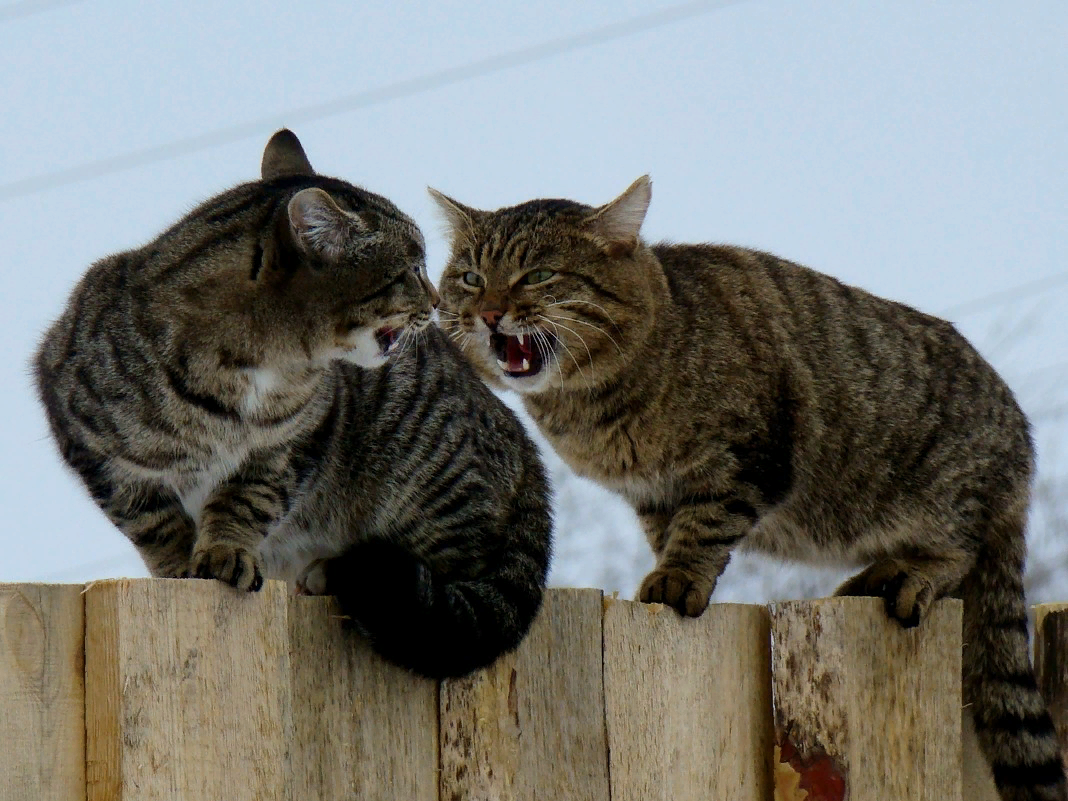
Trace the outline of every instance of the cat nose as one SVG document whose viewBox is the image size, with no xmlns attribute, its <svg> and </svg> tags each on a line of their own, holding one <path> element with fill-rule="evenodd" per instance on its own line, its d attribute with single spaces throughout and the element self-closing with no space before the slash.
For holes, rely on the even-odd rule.
<svg viewBox="0 0 1068 801">
<path fill-rule="evenodd" d="M 486 324 L 492 331 L 496 331 L 497 326 L 503 316 L 503 312 L 497 309 L 481 310 L 480 315 Z"/>
</svg>

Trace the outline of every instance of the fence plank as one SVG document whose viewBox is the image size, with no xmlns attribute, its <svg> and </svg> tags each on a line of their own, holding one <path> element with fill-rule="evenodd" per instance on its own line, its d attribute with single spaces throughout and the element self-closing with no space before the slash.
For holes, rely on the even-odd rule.
<svg viewBox="0 0 1068 801">
<path fill-rule="evenodd" d="M 764 801 L 771 797 L 771 725 L 769 621 L 766 607 L 736 604 L 712 604 L 699 619 L 683 619 L 669 607 L 605 599 L 604 658 L 606 718 L 609 746 L 612 801 L 675 801 L 692 798 Z"/>
<path fill-rule="evenodd" d="M 290 601 L 289 619 L 293 717 L 293 798 L 323 801 L 350 801 L 355 798 L 376 801 L 438 801 L 438 684 L 385 662 L 356 634 L 342 630 L 333 598 L 293 597 Z"/>
<path fill-rule="evenodd" d="M 0 584 L 0 744 L 0 798 L 12 801 L 85 801 L 85 783 L 84 658 L 84 605 L 81 585 Z"/>
<path fill-rule="evenodd" d="M 446 801 L 609 801 L 602 662 L 602 593 L 597 590 L 550 590 L 530 633 L 515 653 L 503 656 L 493 665 L 466 678 L 441 682 L 441 798 Z"/>
<path fill-rule="evenodd" d="M 239 593 L 221 583 L 195 580 L 130 579 L 94 582 L 86 590 L 86 738 L 88 801 L 219 801 L 279 801 L 290 798 L 288 752 L 291 721 L 286 587 L 271 581 L 258 594 Z"/>
<path fill-rule="evenodd" d="M 1038 685 L 1050 708 L 1056 728 L 1064 762 L 1068 767 L 1068 603 L 1040 604 L 1034 607 L 1035 625 L 1035 656 L 1034 660 Z"/>
<path fill-rule="evenodd" d="M 773 707 L 779 763 L 776 767 L 776 792 L 786 799 L 816 797 L 837 801 L 847 796 L 852 801 L 883 801 L 888 798 L 942 801 L 961 798 L 961 603 L 950 599 L 936 603 L 920 626 L 906 631 L 886 616 L 882 600 L 867 598 L 835 598 L 816 601 L 771 604 Z"/>
</svg>

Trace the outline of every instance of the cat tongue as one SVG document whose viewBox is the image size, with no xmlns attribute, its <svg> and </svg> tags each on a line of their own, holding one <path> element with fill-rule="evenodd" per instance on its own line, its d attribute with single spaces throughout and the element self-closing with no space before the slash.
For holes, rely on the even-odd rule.
<svg viewBox="0 0 1068 801">
<path fill-rule="evenodd" d="M 524 372 L 529 369 L 532 356 L 531 341 L 529 337 L 524 337 L 524 344 L 520 344 L 519 338 L 515 336 L 509 336 L 507 340 L 507 358 L 510 372 Z M 524 368 L 524 361 L 526 361 L 526 365 Z"/>
</svg>

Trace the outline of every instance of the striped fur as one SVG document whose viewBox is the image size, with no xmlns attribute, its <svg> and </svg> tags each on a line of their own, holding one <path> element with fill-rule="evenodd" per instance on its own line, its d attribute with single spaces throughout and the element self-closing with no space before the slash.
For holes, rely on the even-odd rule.
<svg viewBox="0 0 1068 801">
<path fill-rule="evenodd" d="M 64 314 L 45 335 L 34 361 L 38 390 L 61 455 L 82 480 L 98 505 L 135 545 L 153 576 L 217 578 L 243 590 L 258 590 L 265 578 L 284 579 L 305 590 L 338 595 L 343 610 L 386 657 L 429 676 L 458 675 L 484 665 L 521 641 L 539 606 L 546 578 L 552 530 L 547 482 L 535 449 L 516 417 L 487 389 L 429 317 L 438 297 L 426 274 L 423 239 L 416 225 L 389 201 L 345 182 L 315 175 L 294 135 L 282 130 L 267 144 L 260 179 L 210 199 L 148 245 L 95 263 L 74 290 Z"/>
<path fill-rule="evenodd" d="M 1029 426 L 1007 385 L 950 324 L 765 253 L 728 246 L 644 244 L 638 234 L 651 194 L 648 179 L 640 179 L 618 199 L 598 209 L 563 200 L 539 200 L 492 212 L 477 211 L 434 193 L 453 230 L 452 254 L 440 286 L 445 324 L 484 379 L 498 387 L 516 390 L 544 435 L 575 470 L 622 494 L 635 507 L 658 561 L 640 588 L 640 600 L 670 604 L 684 615 L 701 615 L 734 547 L 754 549 L 786 558 L 867 566 L 838 592 L 882 596 L 889 615 L 905 626 L 917 625 L 933 600 L 955 594 L 965 601 L 964 690 L 1003 798 L 1066 801 L 1065 781 L 1052 725 L 1029 664 L 1022 576 L 1033 454 Z"/>
</svg>

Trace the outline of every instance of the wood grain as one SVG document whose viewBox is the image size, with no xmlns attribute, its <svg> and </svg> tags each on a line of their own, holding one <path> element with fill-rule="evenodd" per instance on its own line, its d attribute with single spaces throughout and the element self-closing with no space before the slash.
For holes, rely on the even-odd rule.
<svg viewBox="0 0 1068 801">
<path fill-rule="evenodd" d="M 1034 607 L 1035 631 L 1035 656 L 1034 660 L 1038 685 L 1049 706 L 1057 732 L 1064 763 L 1068 767 L 1068 603 L 1041 604 Z"/>
<path fill-rule="evenodd" d="M 669 607 L 606 599 L 604 625 L 605 701 L 613 801 L 675 801 L 688 798 L 764 801 L 771 797 L 771 725 L 769 616 L 765 607 L 735 604 L 714 604 L 698 619 L 684 619 Z"/>
<path fill-rule="evenodd" d="M 293 724 L 293 798 L 321 801 L 438 801 L 438 683 L 385 662 L 356 633 L 343 630 L 333 598 L 291 597 L 289 615 Z"/>
<path fill-rule="evenodd" d="M 86 737 L 88 801 L 273 801 L 291 798 L 288 748 L 291 732 L 287 597 L 283 584 L 271 581 L 258 593 L 240 593 L 218 582 L 192 580 L 130 579 L 94 582 L 86 588 Z"/>
<path fill-rule="evenodd" d="M 81 585 L 0 584 L 0 744 L 0 797 L 6 801 L 81 801 L 85 800 L 84 640 L 84 606 Z"/>
<path fill-rule="evenodd" d="M 796 789 L 834 801 L 884 801 L 889 798 L 941 801 L 961 798 L 961 602 L 948 599 L 935 604 L 919 627 L 906 630 L 886 617 L 882 600 L 867 598 L 834 598 L 822 600 L 771 604 L 773 709 L 780 765 L 776 767 L 777 780 L 796 782 Z M 787 773 L 782 764 L 794 769 L 796 777 Z"/>
<path fill-rule="evenodd" d="M 441 682 L 441 800 L 449 801 L 609 801 L 609 792 L 602 664 L 602 595 L 599 590 L 550 590 L 530 633 L 515 653 L 503 656 L 493 665 L 466 678 Z"/>
</svg>

